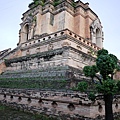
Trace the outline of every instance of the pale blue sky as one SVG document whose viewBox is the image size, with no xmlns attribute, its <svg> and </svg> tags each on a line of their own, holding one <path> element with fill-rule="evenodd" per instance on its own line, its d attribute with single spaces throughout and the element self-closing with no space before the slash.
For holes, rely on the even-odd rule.
<svg viewBox="0 0 120 120">
<path fill-rule="evenodd" d="M 92 10 L 98 15 L 102 23 L 104 34 L 104 48 L 108 50 L 112 53 L 115 54 L 120 60 L 120 42 L 119 44 L 120 38 L 120 0 L 81 0 L 84 2 L 89 2 L 90 5 L 89 5 Z M 9 48 L 15 48 L 19 40 L 19 31 L 20 27 L 19 25 L 21 22 L 22 13 L 24 13 L 28 8 L 28 4 L 33 0 L 1 0 L 0 3 L 0 42 L 0 51 Z"/>
</svg>

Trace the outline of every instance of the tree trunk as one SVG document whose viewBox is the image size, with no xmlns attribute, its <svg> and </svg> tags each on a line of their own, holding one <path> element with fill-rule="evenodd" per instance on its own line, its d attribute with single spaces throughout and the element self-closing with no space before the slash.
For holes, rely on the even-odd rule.
<svg viewBox="0 0 120 120">
<path fill-rule="evenodd" d="M 113 99 L 113 95 L 111 94 L 107 94 L 109 95 L 104 95 L 105 107 L 105 120 L 114 120 L 113 115 L 112 105 Z"/>
</svg>

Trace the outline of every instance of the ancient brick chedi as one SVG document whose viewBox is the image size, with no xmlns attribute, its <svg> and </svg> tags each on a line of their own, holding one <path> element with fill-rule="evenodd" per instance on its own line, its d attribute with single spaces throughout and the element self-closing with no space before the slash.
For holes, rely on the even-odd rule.
<svg viewBox="0 0 120 120">
<path fill-rule="evenodd" d="M 64 118 L 61 120 L 69 120 L 75 118 L 75 120 L 93 120 L 102 120 L 102 116 L 104 116 L 105 111 L 104 106 L 104 102 L 101 96 L 98 95 L 95 102 L 90 101 L 85 93 L 81 93 L 73 89 L 76 85 L 78 81 L 88 80 L 90 83 L 90 79 L 85 77 L 82 71 L 83 67 L 87 65 L 94 65 L 96 57 L 96 52 L 103 47 L 103 35 L 102 26 L 100 20 L 96 14 L 90 9 L 88 3 L 84 3 L 79 0 L 75 2 L 74 0 L 44 0 L 44 2 L 34 2 L 29 5 L 29 9 L 23 15 L 22 19 L 21 28 L 19 32 L 19 41 L 16 48 L 12 50 L 10 49 L 4 50 L 0 52 L 0 103 L 11 106 L 17 109 L 34 113 L 41 113 L 60 118 Z M 119 115 L 120 109 L 119 105 L 120 101 L 120 96 L 119 95 L 114 98 L 113 107 L 113 111 L 116 116 Z"/>
<path fill-rule="evenodd" d="M 84 3 L 80 1 L 68 0 L 59 0 L 57 3 L 53 0 L 48 0 L 42 4 L 35 4 L 33 3 L 29 5 L 29 10 L 24 13 L 22 19 L 22 23 L 20 24 L 21 28 L 19 32 L 19 42 L 17 47 L 13 50 L 3 54 L 1 50 L 0 63 L 0 73 L 5 72 L 4 73 L 16 71 L 32 70 L 37 69 L 45 69 L 49 68 L 53 69 L 56 67 L 62 67 L 66 68 L 67 66 L 69 72 L 74 69 L 81 70 L 86 65 L 90 65 L 94 64 L 95 57 L 93 53 L 102 48 L 103 46 L 103 35 L 102 26 L 100 20 L 96 14 L 90 9 L 88 3 Z M 65 72 L 58 74 L 58 76 L 63 74 L 64 77 Z M 78 76 L 74 72 L 74 76 Z"/>
</svg>

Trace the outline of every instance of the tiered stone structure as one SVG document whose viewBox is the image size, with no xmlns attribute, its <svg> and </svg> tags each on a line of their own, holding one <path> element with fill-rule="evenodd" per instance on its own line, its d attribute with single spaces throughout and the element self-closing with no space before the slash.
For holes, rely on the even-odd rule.
<svg viewBox="0 0 120 120">
<path fill-rule="evenodd" d="M 5 61 L 6 65 L 6 69 L 4 65 L 4 69 L 0 72 L 10 71 L 23 70 L 38 69 L 50 67 L 61 66 L 68 66 L 81 70 L 86 65 L 90 65 L 94 64 L 95 56 L 91 53 L 95 53 L 95 52 L 103 47 L 103 37 L 102 26 L 100 21 L 97 15 L 89 8 L 89 4 L 88 3 L 84 3 L 80 1 L 75 2 L 72 0 L 59 0 L 59 3 L 56 5 L 54 5 L 55 0 L 47 0 L 44 4 L 44 6 L 40 5 L 35 6 L 34 4 L 29 5 L 30 9 L 26 12 L 23 15 L 20 32 L 19 33 L 19 40 L 18 47 L 14 50 L 10 52 L 7 56 L 3 57 L 3 59 L 8 59 Z M 2 60 L 1 63 L 3 62 Z"/>
<path fill-rule="evenodd" d="M 44 113 L 50 115 L 65 116 L 69 115 L 69 118 L 76 118 L 84 120 L 89 120 L 96 117 L 104 115 L 104 102 L 100 99 L 93 103 L 87 99 L 87 95 L 70 91 L 68 93 L 64 90 L 74 87 L 78 81 L 83 80 L 85 77 L 82 72 L 82 68 L 87 65 L 93 65 L 95 62 L 96 52 L 103 47 L 103 39 L 104 39 L 101 22 L 97 15 L 89 7 L 89 3 L 84 3 L 79 0 L 75 2 L 74 0 L 58 0 L 57 4 L 54 0 L 46 0 L 44 4 L 37 4 L 33 3 L 29 5 L 29 10 L 24 13 L 22 19 L 21 28 L 19 32 L 19 42 L 17 47 L 13 50 L 8 49 L 0 52 L 0 86 L 8 88 L 8 87 L 13 88 L 25 88 L 27 85 L 27 88 L 39 88 L 39 90 L 44 88 L 51 89 L 63 89 L 60 91 L 55 92 L 51 91 L 38 91 L 28 96 L 28 92 L 24 95 L 24 90 L 2 89 L 0 91 L 0 101 L 4 104 L 8 104 L 21 109 L 29 111 L 33 111 L 39 113 Z M 120 112 L 119 105 L 119 95 L 113 105 L 114 107 L 114 112 Z M 68 120 L 68 117 L 64 119 Z M 85 80 L 89 80 L 88 78 Z M 84 116 L 83 118 L 80 116 Z"/>
</svg>

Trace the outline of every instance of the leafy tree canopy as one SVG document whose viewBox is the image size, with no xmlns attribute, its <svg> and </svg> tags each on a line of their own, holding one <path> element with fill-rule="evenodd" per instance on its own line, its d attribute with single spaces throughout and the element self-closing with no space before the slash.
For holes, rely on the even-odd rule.
<svg viewBox="0 0 120 120">
<path fill-rule="evenodd" d="M 88 87 L 88 83 L 86 82 L 79 82 L 77 88 L 77 90 L 81 90 L 79 91 L 84 92 Z"/>
<path fill-rule="evenodd" d="M 99 84 L 96 85 L 96 89 L 98 93 L 109 94 L 113 94 L 117 92 L 120 88 L 120 82 L 114 81 L 113 79 L 113 75 L 114 75 L 116 71 L 118 71 L 120 67 L 118 65 L 118 60 L 116 56 L 112 54 L 109 54 L 107 50 L 103 49 L 102 49 L 97 52 L 97 54 L 96 65 L 89 66 L 85 66 L 83 69 L 83 71 L 86 77 L 91 77 L 93 83 L 96 79 L 100 82 L 95 82 Z M 81 87 L 83 84 L 82 82 L 78 84 L 79 87 L 77 88 L 81 88 Z M 83 93 L 83 90 L 82 91 Z"/>
<path fill-rule="evenodd" d="M 104 81 L 103 82 L 102 86 L 101 84 L 97 84 L 96 87 L 96 88 L 99 94 L 100 93 L 107 95 L 105 94 L 115 94 L 118 90 L 118 86 L 116 81 L 114 80 L 108 79 Z"/>
</svg>

